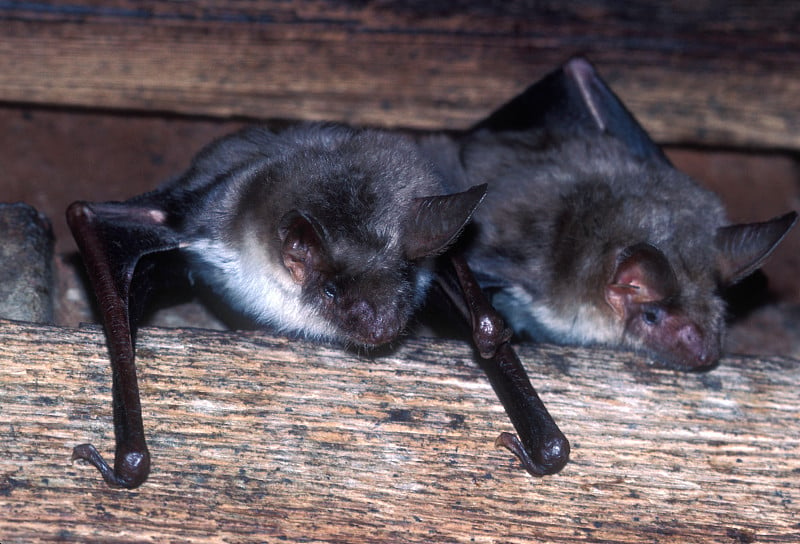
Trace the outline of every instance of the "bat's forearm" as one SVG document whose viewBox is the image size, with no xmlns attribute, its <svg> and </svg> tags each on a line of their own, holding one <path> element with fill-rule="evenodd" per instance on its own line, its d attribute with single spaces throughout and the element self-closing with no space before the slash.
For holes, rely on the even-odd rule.
<svg viewBox="0 0 800 544">
<path fill-rule="evenodd" d="M 502 433 L 496 442 L 512 451 L 520 460 L 528 472 L 537 476 L 556 473 L 561 470 L 568 461 L 570 450 L 570 444 L 545 407 L 532 385 L 521 362 L 509 342 L 511 331 L 505 328 L 504 322 L 494 309 L 481 289 L 462 255 L 455 255 L 450 260 L 461 287 L 464 303 L 457 306 L 468 311 L 472 326 L 474 342 L 483 359 L 480 363 L 521 439 L 509 433 Z M 453 289 L 446 289 L 449 295 L 453 297 Z"/>
</svg>

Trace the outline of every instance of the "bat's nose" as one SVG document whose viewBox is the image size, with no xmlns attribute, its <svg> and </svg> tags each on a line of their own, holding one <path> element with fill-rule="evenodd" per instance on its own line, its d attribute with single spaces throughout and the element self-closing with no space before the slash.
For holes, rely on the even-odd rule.
<svg viewBox="0 0 800 544">
<path fill-rule="evenodd" d="M 704 335 L 697 325 L 692 323 L 684 326 L 678 331 L 678 339 L 688 354 L 686 358 L 690 360 L 688 366 L 693 370 L 701 370 L 706 369 L 714 365 L 720 357 L 720 349 L 716 342 Z"/>
<path fill-rule="evenodd" d="M 394 309 L 377 308 L 368 302 L 361 301 L 351 307 L 350 320 L 353 336 L 368 346 L 379 346 L 392 341 L 401 333 L 403 322 Z"/>
</svg>

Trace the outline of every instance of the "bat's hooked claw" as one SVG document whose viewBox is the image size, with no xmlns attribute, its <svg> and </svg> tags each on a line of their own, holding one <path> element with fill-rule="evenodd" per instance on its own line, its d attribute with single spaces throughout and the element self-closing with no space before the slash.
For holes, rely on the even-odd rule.
<svg viewBox="0 0 800 544">
<path fill-rule="evenodd" d="M 502 432 L 495 441 L 495 447 L 505 447 L 515 455 L 530 474 L 534 476 L 541 476 L 558 473 L 564 466 L 569 459 L 569 444 L 562 435 L 552 437 L 538 452 L 540 460 L 534 461 L 517 436 L 507 432 Z"/>
<path fill-rule="evenodd" d="M 150 457 L 148 451 L 124 451 L 123 448 L 118 448 L 117 457 L 114 469 L 104 460 L 96 448 L 91 444 L 80 444 L 73 449 L 72 460 L 80 459 L 88 462 L 95 466 L 100 472 L 107 484 L 112 487 L 120 487 L 130 489 L 138 487 L 147 479 L 150 468 Z"/>
<path fill-rule="evenodd" d="M 521 462 L 524 468 L 533 476 L 543 476 L 559 472 L 568 463 L 570 452 L 570 445 L 568 440 L 558 427 L 531 384 L 519 359 L 510 344 L 504 342 L 492 359 L 483 361 L 482 366 L 494 388 L 519 436 L 503 432 L 494 443 L 509 449 Z"/>
</svg>

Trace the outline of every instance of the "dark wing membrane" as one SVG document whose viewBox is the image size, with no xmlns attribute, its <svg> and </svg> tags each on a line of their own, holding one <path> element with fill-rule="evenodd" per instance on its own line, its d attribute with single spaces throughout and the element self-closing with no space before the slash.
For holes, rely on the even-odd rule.
<svg viewBox="0 0 800 544">
<path fill-rule="evenodd" d="M 625 143 L 634 155 L 643 159 L 670 164 L 660 147 L 655 144 L 638 122 L 598 74 L 589 62 L 581 58 L 574 58 L 558 69 L 552 72 L 498 109 L 473 127 L 472 130 L 486 129 L 493 132 L 536 130 L 544 130 L 559 134 L 564 137 L 572 133 L 585 134 L 592 131 L 605 132 Z"/>
</svg>

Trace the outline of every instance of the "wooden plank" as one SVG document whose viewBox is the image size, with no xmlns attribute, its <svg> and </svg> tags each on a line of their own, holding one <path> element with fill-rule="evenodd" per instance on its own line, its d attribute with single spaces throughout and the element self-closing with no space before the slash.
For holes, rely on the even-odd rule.
<svg viewBox="0 0 800 544">
<path fill-rule="evenodd" d="M 800 35 L 793 26 L 800 17 L 800 5 L 794 2 L 762 4 L 683 0 L 659 7 L 579 1 L 538 8 L 527 2 L 458 2 L 455 9 L 427 3 L 377 2 L 356 3 L 321 0 L 249 2 L 178 2 L 121 0 L 116 2 L 6 3 L 0 9 L 0 102 L 171 112 L 196 115 L 339 120 L 353 123 L 432 129 L 466 127 L 573 54 L 587 54 L 659 142 L 800 149 Z"/>
<path fill-rule="evenodd" d="M 523 472 L 507 451 L 493 448 L 494 437 L 511 426 L 464 343 L 408 339 L 395 353 L 369 358 L 256 333 L 142 329 L 139 350 L 144 412 L 155 462 L 150 480 L 136 491 L 111 490 L 103 485 L 94 469 L 69 460 L 72 445 L 89 440 L 108 453 L 112 445 L 108 368 L 102 332 L 97 328 L 69 329 L 2 321 L 0 333 L 0 543 L 47 542 L 342 542 L 389 543 L 548 542 L 687 543 L 796 542 L 800 531 L 800 449 L 798 360 L 729 358 L 709 374 L 685 374 L 653 369 L 639 357 L 621 352 L 524 346 L 520 351 L 543 398 L 573 443 L 573 459 L 560 475 L 535 480 Z"/>
</svg>

